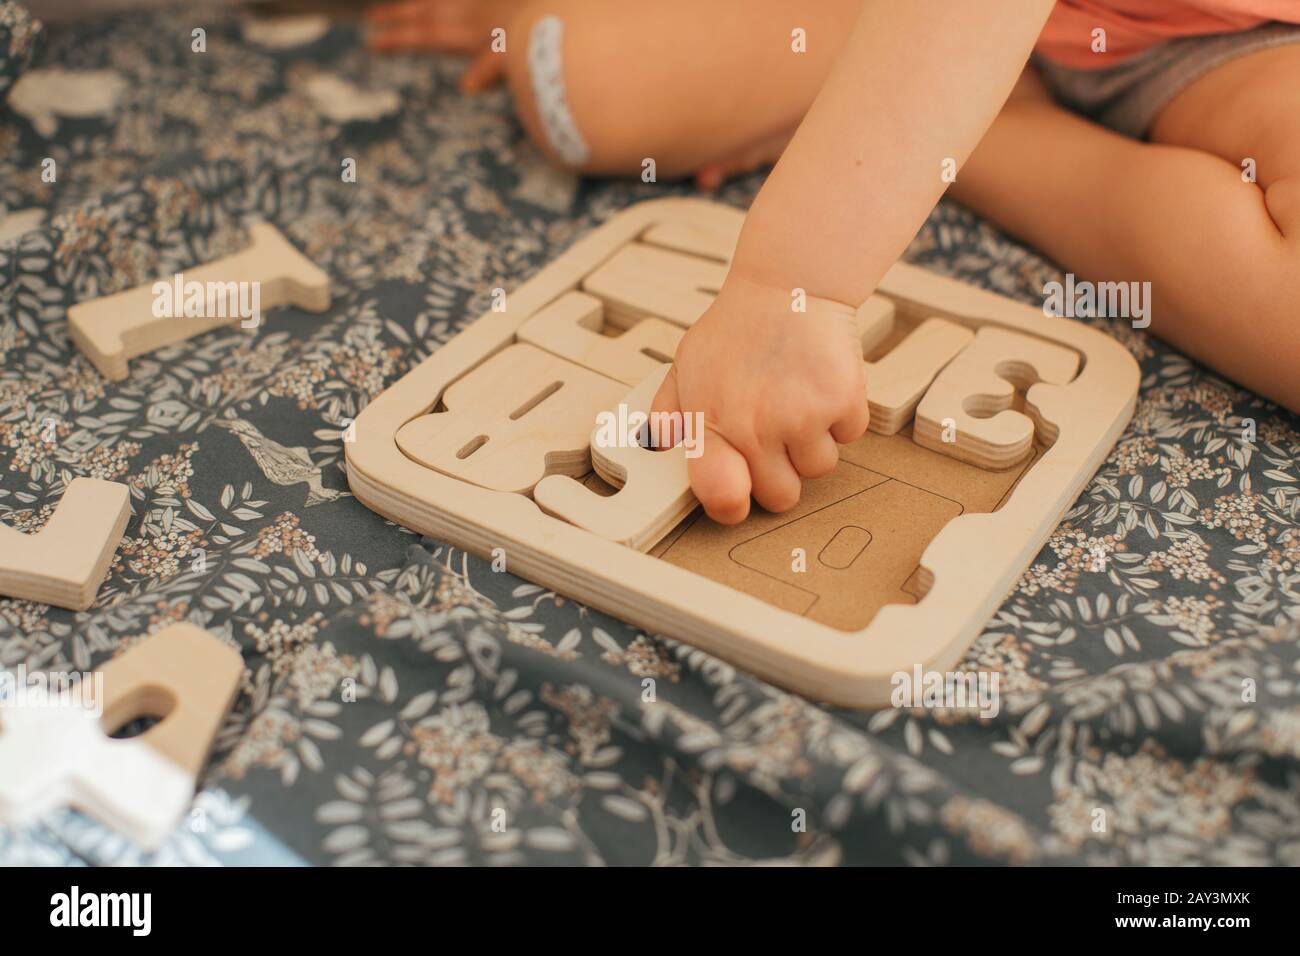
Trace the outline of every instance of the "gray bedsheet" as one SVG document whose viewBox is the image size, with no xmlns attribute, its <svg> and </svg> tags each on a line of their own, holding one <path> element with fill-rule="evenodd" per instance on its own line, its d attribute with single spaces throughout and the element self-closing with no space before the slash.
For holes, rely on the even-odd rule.
<svg viewBox="0 0 1300 956">
<path fill-rule="evenodd" d="M 49 31 L 0 116 L 0 517 L 29 531 L 40 526 L 74 475 L 128 482 L 135 512 L 97 605 L 82 614 L 0 599 L 0 665 L 86 670 L 172 620 L 192 620 L 241 649 L 247 666 L 243 691 L 221 736 L 193 813 L 159 854 L 144 860 L 119 838 L 72 811 L 0 836 L 0 862 L 322 863 L 683 863 L 782 860 L 810 863 L 1300 863 L 1300 645 L 1291 623 L 1298 615 L 1297 420 L 1130 327 L 1099 321 L 1142 362 L 1143 390 L 1134 423 L 967 656 L 964 666 L 1000 672 L 1003 708 L 993 720 L 937 710 L 836 711 L 784 693 L 665 635 L 646 634 L 380 519 L 347 494 L 339 432 L 375 396 L 487 307 L 493 286 L 515 287 L 578 237 L 635 200 L 690 192 L 686 186 L 582 182 L 548 165 L 523 137 L 502 91 L 467 100 L 454 90 L 459 63 L 429 56 L 374 59 L 349 25 L 250 27 L 229 10 L 196 8 L 76 24 Z M 336 300 L 324 316 L 278 310 L 255 335 L 224 329 L 134 361 L 127 382 L 107 384 L 67 340 L 68 305 L 190 267 L 238 248 L 251 219 L 269 219 L 332 277 Z M 911 261 L 1032 303 L 1059 270 L 957 207 L 941 205 L 908 251 Z M 11 3 L 0 2 L 0 88 L 23 67 L 34 29 Z M 292 485 L 249 451 L 304 448 L 319 472 Z M 753 176 L 725 188 L 721 200 L 745 207 L 761 181 Z M 206 29 L 206 54 L 190 50 L 194 27 Z M 656 679 L 655 702 L 642 701 L 643 678 Z M 347 158 L 356 160 L 357 182 L 340 181 Z M 49 158 L 58 181 L 40 178 Z"/>
</svg>

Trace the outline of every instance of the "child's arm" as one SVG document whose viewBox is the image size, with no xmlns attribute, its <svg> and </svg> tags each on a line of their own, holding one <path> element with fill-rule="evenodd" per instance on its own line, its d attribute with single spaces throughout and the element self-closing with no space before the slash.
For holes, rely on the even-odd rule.
<svg viewBox="0 0 1300 956">
<path fill-rule="evenodd" d="M 682 340 L 672 370 L 655 401 L 655 411 L 703 412 L 707 429 L 701 457 L 689 459 L 691 486 L 711 517 L 730 524 L 747 516 L 750 493 L 769 511 L 787 510 L 799 499 L 800 477 L 817 477 L 830 471 L 839 459 L 835 443 L 854 440 L 865 431 L 868 417 L 861 352 L 853 327 L 853 314 L 905 248 L 946 188 L 942 173 L 946 159 L 961 167 L 995 117 L 1015 84 L 1054 0 L 954 3 L 949 0 L 867 1 L 834 69 L 749 212 L 728 278 L 714 303 Z M 806 291 L 807 313 L 791 310 L 795 289 Z"/>
</svg>

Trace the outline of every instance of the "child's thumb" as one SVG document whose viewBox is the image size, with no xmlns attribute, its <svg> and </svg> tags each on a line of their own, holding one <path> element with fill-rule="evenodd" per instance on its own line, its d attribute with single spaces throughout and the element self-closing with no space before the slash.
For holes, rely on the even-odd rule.
<svg viewBox="0 0 1300 956">
<path fill-rule="evenodd" d="M 719 433 L 702 425 L 693 429 L 694 449 L 688 449 L 687 460 L 692 490 L 711 518 L 723 524 L 734 524 L 744 519 L 749 511 L 749 502 L 752 483 L 746 458 Z M 676 424 L 672 443 L 659 441 L 660 447 L 670 447 L 685 438 L 682 431 L 691 412 L 681 410 L 675 366 L 671 366 L 651 404 L 650 434 L 652 438 L 662 431 L 654 426 L 656 421 L 669 420 Z"/>
<path fill-rule="evenodd" d="M 681 421 L 681 408 L 677 387 L 676 366 L 671 364 L 650 406 L 650 435 L 653 439 L 663 434 L 665 441 L 657 443 L 669 448 L 682 438 L 675 427 L 661 430 L 656 423 Z"/>
</svg>

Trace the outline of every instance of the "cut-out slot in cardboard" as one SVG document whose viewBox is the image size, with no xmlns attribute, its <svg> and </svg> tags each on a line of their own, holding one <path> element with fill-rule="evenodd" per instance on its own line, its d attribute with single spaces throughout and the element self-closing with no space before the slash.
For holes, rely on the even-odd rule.
<svg viewBox="0 0 1300 956">
<path fill-rule="evenodd" d="M 841 465 L 825 478 L 806 483 L 801 505 L 786 515 L 755 514 L 736 528 L 719 528 L 692 511 L 683 447 L 657 452 L 628 447 L 592 449 L 593 474 L 576 449 L 598 424 L 592 417 L 615 407 L 647 407 L 664 369 L 630 389 L 620 381 L 571 420 L 562 441 L 544 435 L 529 451 L 527 476 L 497 485 L 535 496 L 491 490 L 411 452 L 403 435 L 470 371 L 517 345 L 524 324 L 576 289 L 602 301 L 607 321 L 629 325 L 654 316 L 686 328 L 702 313 L 725 273 L 743 217 L 735 210 L 695 201 L 667 200 L 633 207 L 587 237 L 510 295 L 507 312 L 485 314 L 365 408 L 347 450 L 349 484 L 360 501 L 397 522 L 483 555 L 504 548 L 512 571 L 642 627 L 685 640 L 784 687 L 841 705 L 867 707 L 887 705 L 895 672 L 950 669 L 978 633 L 1118 438 L 1134 408 L 1139 373 L 1127 351 L 1103 333 L 900 263 L 891 269 L 857 319 L 878 406 L 886 396 L 891 342 L 908 341 L 928 325 L 967 342 L 948 358 L 902 353 L 892 361 L 910 370 L 880 416 L 884 429 L 841 448 Z M 966 415 L 956 429 L 990 441 L 985 467 L 916 441 L 907 419 L 985 328 L 1014 335 L 1012 363 L 952 386 Z M 1033 455 L 1004 453 L 999 434 L 988 435 L 982 394 L 1029 421 Z M 537 461 L 559 452 L 569 467 L 552 472 Z"/>
</svg>

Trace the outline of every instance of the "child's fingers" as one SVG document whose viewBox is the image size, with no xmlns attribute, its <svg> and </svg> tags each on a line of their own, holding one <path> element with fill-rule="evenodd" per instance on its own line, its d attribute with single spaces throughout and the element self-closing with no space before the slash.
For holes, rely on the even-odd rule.
<svg viewBox="0 0 1300 956">
<path fill-rule="evenodd" d="M 495 85 L 501 80 L 505 66 L 505 56 L 486 49 L 473 60 L 462 75 L 460 81 L 460 90 L 465 93 L 473 93 L 485 90 Z"/>
<path fill-rule="evenodd" d="M 670 415 L 681 410 L 677 389 L 676 365 L 671 364 L 664 378 L 651 403 L 650 412 L 652 416 L 663 415 Z"/>
<path fill-rule="evenodd" d="M 787 451 L 790 461 L 800 476 L 807 478 L 819 478 L 831 472 L 839 463 L 839 454 L 835 441 L 827 431 L 818 435 L 809 437 L 787 445 Z"/>
<path fill-rule="evenodd" d="M 782 513 L 794 507 L 799 501 L 801 490 L 801 480 L 783 445 L 770 449 L 764 449 L 748 456 L 753 498 L 766 510 L 773 513 Z"/>
<path fill-rule="evenodd" d="M 864 395 L 861 400 L 856 402 L 831 426 L 830 433 L 836 443 L 845 444 L 857 440 L 866 432 L 870 422 L 870 412 L 868 403 Z"/>
<path fill-rule="evenodd" d="M 688 474 L 692 490 L 711 518 L 721 524 L 734 524 L 744 520 L 749 511 L 751 483 L 749 465 L 744 456 L 719 433 L 706 425 L 704 433 L 698 437 L 700 455 L 687 458 Z M 651 404 L 650 411 L 652 416 L 682 413 L 677 387 L 676 365 L 670 367 Z"/>
<path fill-rule="evenodd" d="M 750 467 L 744 456 L 716 431 L 709 428 L 701 438 L 701 456 L 687 459 L 691 488 L 710 518 L 722 524 L 735 524 L 745 519 L 749 512 L 751 484 Z"/>
</svg>

